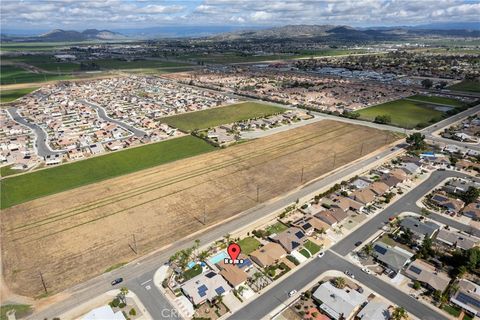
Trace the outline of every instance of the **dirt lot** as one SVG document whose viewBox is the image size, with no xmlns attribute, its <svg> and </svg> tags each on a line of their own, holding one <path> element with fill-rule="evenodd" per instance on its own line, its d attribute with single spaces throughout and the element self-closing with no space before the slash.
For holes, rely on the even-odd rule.
<svg viewBox="0 0 480 320">
<path fill-rule="evenodd" d="M 42 293 L 42 286 L 38 272 L 41 271 L 50 291 L 58 291 L 102 272 L 109 266 L 136 258 L 128 245 L 132 243 L 132 233 L 136 235 L 138 251 L 144 254 L 205 227 L 201 222 L 205 205 L 208 215 L 208 223 L 213 224 L 232 216 L 256 204 L 257 186 L 259 187 L 259 201 L 265 201 L 288 191 L 299 185 L 303 165 L 305 182 L 331 170 L 335 161 L 335 167 L 343 165 L 396 139 L 386 132 L 366 127 L 331 121 L 321 121 L 316 123 L 206 154 L 164 165 L 36 200 L 3 210 L 1 218 L 2 261 L 7 285 L 15 292 L 32 296 Z"/>
</svg>

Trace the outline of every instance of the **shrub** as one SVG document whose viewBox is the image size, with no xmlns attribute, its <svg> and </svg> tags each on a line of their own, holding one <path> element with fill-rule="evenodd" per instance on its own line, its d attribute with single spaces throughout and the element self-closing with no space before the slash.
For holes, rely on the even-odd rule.
<svg viewBox="0 0 480 320">
<path fill-rule="evenodd" d="M 136 310 L 133 308 L 131 308 L 130 312 L 129 310 L 129 315 L 134 316 L 136 316 Z"/>
<path fill-rule="evenodd" d="M 118 298 L 114 298 L 110 303 L 110 306 L 113 307 L 118 307 L 120 303 L 120 300 Z"/>
<path fill-rule="evenodd" d="M 293 263 L 297 266 L 301 263 L 293 256 L 289 255 L 288 254 L 287 259 Z"/>
<path fill-rule="evenodd" d="M 126 305 L 126 304 L 122 302 L 123 303 L 119 303 L 118 307 L 120 308 L 124 308 Z"/>
</svg>

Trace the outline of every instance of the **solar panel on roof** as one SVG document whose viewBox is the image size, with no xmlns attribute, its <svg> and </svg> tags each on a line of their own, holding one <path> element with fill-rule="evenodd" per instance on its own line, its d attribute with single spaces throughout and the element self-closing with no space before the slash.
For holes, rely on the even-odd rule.
<svg viewBox="0 0 480 320">
<path fill-rule="evenodd" d="M 375 251 L 383 255 L 387 252 L 387 249 L 381 246 L 377 245 L 375 245 L 374 248 Z"/>
<path fill-rule="evenodd" d="M 252 264 L 252 262 L 248 259 L 243 259 L 243 262 L 238 264 L 237 263 L 237 267 L 241 269 L 247 266 L 251 266 Z"/>
<path fill-rule="evenodd" d="M 419 274 L 423 271 L 417 267 L 412 265 L 412 266 L 409 267 L 409 270 L 417 274 Z"/>
<path fill-rule="evenodd" d="M 299 231 L 295 233 L 295 235 L 298 239 L 302 239 L 300 238 L 304 237 L 304 233 L 300 231 Z"/>
<path fill-rule="evenodd" d="M 205 277 L 210 278 L 214 277 L 216 274 L 214 272 L 210 272 L 206 274 L 205 273 Z"/>
<path fill-rule="evenodd" d="M 202 285 L 199 287 L 198 288 L 198 293 L 200 297 L 202 297 L 206 295 L 206 291 L 209 289 L 205 286 L 207 285 L 202 284 L 204 285 Z"/>
<path fill-rule="evenodd" d="M 305 223 L 303 227 L 305 228 L 303 229 L 308 229 L 312 227 L 313 226 L 309 223 Z"/>
<path fill-rule="evenodd" d="M 456 299 L 461 302 L 467 304 L 472 305 L 478 308 L 480 308 L 480 301 L 470 296 L 469 296 L 462 292 L 461 292 L 457 295 Z"/>
<path fill-rule="evenodd" d="M 215 289 L 215 292 L 218 294 L 216 295 L 220 295 L 224 293 L 225 291 L 226 290 L 222 287 L 219 287 Z"/>
</svg>

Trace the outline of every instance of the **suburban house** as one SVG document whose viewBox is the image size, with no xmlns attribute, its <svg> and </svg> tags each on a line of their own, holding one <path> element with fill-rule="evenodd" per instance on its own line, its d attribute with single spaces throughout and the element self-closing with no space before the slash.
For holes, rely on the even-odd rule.
<svg viewBox="0 0 480 320">
<path fill-rule="evenodd" d="M 395 169 L 384 175 L 383 176 L 381 180 L 383 182 L 389 186 L 391 188 L 396 186 L 407 179 L 406 172 L 401 169 Z"/>
<path fill-rule="evenodd" d="M 263 268 L 276 264 L 279 260 L 287 255 L 287 253 L 282 247 L 279 243 L 269 242 L 262 247 L 250 253 L 251 260 Z"/>
<path fill-rule="evenodd" d="M 373 255 L 375 259 L 390 269 L 397 273 L 408 263 L 413 255 L 414 254 L 396 246 L 392 247 L 382 242 L 375 242 L 373 246 Z"/>
<path fill-rule="evenodd" d="M 388 185 L 383 182 L 379 181 L 376 181 L 378 182 L 374 182 L 370 187 L 370 190 L 377 196 L 381 196 L 385 194 L 390 188 Z"/>
<path fill-rule="evenodd" d="M 353 315 L 360 307 L 364 303 L 367 301 L 367 297 L 356 291 L 347 287 L 346 289 L 341 289 L 337 288 L 327 281 L 321 284 L 313 294 L 313 298 L 320 304 L 319 308 L 333 319 L 337 320 L 340 319 L 350 319 Z"/>
<path fill-rule="evenodd" d="M 375 298 L 371 300 L 360 310 L 356 316 L 356 319 L 365 320 L 387 320 L 391 319 L 390 309 L 390 305 L 381 299 Z"/>
<path fill-rule="evenodd" d="M 440 242 L 450 247 L 455 248 L 459 248 L 465 250 L 470 249 L 479 245 L 480 239 L 467 234 L 465 234 L 444 229 L 441 229 L 438 233 L 436 237 L 437 242 Z"/>
<path fill-rule="evenodd" d="M 334 217 L 330 211 L 325 210 L 315 214 L 315 217 L 326 224 L 330 227 L 335 227 L 338 222 L 335 217 Z"/>
<path fill-rule="evenodd" d="M 278 243 L 289 253 L 298 248 L 307 240 L 305 233 L 300 228 L 296 227 L 291 227 L 286 230 L 269 238 L 274 242 Z"/>
<path fill-rule="evenodd" d="M 317 218 L 313 216 L 306 216 L 308 217 L 303 217 L 300 219 L 292 223 L 292 225 L 302 229 L 303 230 L 305 234 L 309 236 L 313 234 L 314 231 L 327 230 L 330 226 L 324 222 Z"/>
<path fill-rule="evenodd" d="M 368 205 L 372 203 L 374 200 L 376 195 L 375 194 L 372 190 L 368 189 L 364 188 L 366 189 L 362 189 L 354 191 L 350 196 L 352 199 L 364 205 Z"/>
<path fill-rule="evenodd" d="M 369 187 L 371 183 L 367 178 L 360 177 L 353 181 L 350 185 L 354 187 L 356 189 L 363 189 Z"/>
<path fill-rule="evenodd" d="M 450 212 L 458 213 L 463 208 L 464 204 L 463 200 L 458 199 L 454 199 L 449 197 L 445 194 L 441 193 L 436 193 L 431 197 L 431 201 L 438 206 L 447 210 Z"/>
<path fill-rule="evenodd" d="M 475 220 L 479 220 L 480 218 L 480 202 L 473 202 L 464 207 L 462 211 L 462 214 L 466 216 Z"/>
<path fill-rule="evenodd" d="M 223 277 L 213 271 L 208 271 L 197 276 L 185 282 L 181 287 L 181 289 L 194 305 L 200 305 L 208 300 L 209 302 L 213 301 L 215 297 L 225 294 L 231 291 L 232 288 L 226 281 Z"/>
<path fill-rule="evenodd" d="M 437 272 L 436 268 L 430 264 L 422 260 L 418 259 L 410 264 L 405 271 L 405 274 L 410 278 L 421 283 L 428 288 L 432 290 L 439 290 L 442 292 L 446 289 L 451 279 L 446 272 Z"/>
<path fill-rule="evenodd" d="M 468 314 L 475 316 L 480 316 L 480 286 L 468 280 L 464 279 L 460 279 L 458 283 L 459 290 L 449 300 L 454 304 L 465 310 Z"/>
<path fill-rule="evenodd" d="M 331 200 L 333 200 L 332 207 L 337 207 L 345 211 L 351 210 L 359 212 L 364 206 L 363 204 L 350 198 L 349 198 L 342 196 L 336 196 Z"/>
<path fill-rule="evenodd" d="M 416 240 L 421 242 L 426 237 L 430 238 L 434 235 L 436 231 L 440 229 L 440 226 L 430 221 L 426 222 L 423 222 L 413 217 L 407 217 L 401 221 L 400 225 L 403 230 L 410 230 L 414 236 Z"/>
<path fill-rule="evenodd" d="M 420 166 L 415 163 L 411 162 L 405 162 L 400 165 L 400 168 L 408 174 L 415 174 L 420 171 Z"/>
<path fill-rule="evenodd" d="M 246 282 L 248 278 L 248 274 L 241 268 L 241 266 L 229 264 L 225 264 L 224 261 L 222 261 L 216 265 L 218 267 L 220 271 L 219 273 L 232 287 L 237 288 L 241 286 Z"/>
<path fill-rule="evenodd" d="M 442 189 L 448 193 L 457 195 L 461 195 L 467 191 L 470 187 L 476 188 L 480 187 L 477 183 L 460 179 L 456 179 L 450 181 L 444 185 Z"/>
<path fill-rule="evenodd" d="M 125 320 L 126 318 L 121 311 L 114 312 L 110 306 L 104 306 L 93 309 L 82 317 L 81 320 L 106 320 L 104 319 L 113 320 Z"/>
</svg>

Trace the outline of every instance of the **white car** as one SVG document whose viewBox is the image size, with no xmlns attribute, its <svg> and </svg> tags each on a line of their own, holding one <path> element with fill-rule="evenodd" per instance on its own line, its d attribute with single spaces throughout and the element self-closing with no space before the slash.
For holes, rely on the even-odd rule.
<svg viewBox="0 0 480 320">
<path fill-rule="evenodd" d="M 346 270 L 345 273 L 346 275 L 353 279 L 355 279 L 355 277 L 352 272 L 351 272 L 348 270 Z"/>
<path fill-rule="evenodd" d="M 288 293 L 289 297 L 291 297 L 297 293 L 297 290 L 293 289 L 295 290 L 293 290 Z"/>
<path fill-rule="evenodd" d="M 325 252 L 324 251 L 320 252 L 317 256 L 318 258 L 322 258 L 324 256 Z"/>
<path fill-rule="evenodd" d="M 372 274 L 371 270 L 365 267 L 361 269 L 362 271 L 368 274 Z"/>
</svg>

